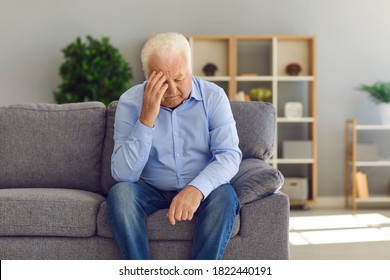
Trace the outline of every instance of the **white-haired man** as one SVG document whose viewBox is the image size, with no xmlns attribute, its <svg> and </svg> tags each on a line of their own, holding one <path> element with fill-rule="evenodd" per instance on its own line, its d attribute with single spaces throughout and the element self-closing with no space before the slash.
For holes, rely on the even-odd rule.
<svg viewBox="0 0 390 280">
<path fill-rule="evenodd" d="M 142 66 L 147 81 L 131 88 L 120 97 L 116 113 L 114 139 L 115 145 L 112 157 L 112 175 L 119 183 L 113 186 L 109 192 L 107 201 L 109 218 L 114 236 L 123 258 L 128 259 L 152 259 L 146 229 L 146 217 L 156 211 L 167 207 L 167 219 L 173 226 L 178 221 L 192 220 L 196 216 L 196 229 L 192 247 L 191 259 L 221 259 L 228 243 L 239 208 L 239 201 L 229 181 L 237 173 L 242 155 L 238 147 L 238 137 L 229 102 L 224 90 L 212 83 L 201 80 L 192 76 L 191 51 L 187 39 L 181 34 L 171 32 L 156 35 L 145 43 L 141 53 Z"/>
</svg>

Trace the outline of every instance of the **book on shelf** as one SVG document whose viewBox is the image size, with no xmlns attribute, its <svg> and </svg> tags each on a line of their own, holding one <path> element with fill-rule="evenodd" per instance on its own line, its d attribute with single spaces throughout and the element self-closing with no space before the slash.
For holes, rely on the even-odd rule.
<svg viewBox="0 0 390 280">
<path fill-rule="evenodd" d="M 357 171 L 354 179 L 356 183 L 357 191 L 357 197 L 360 198 L 366 199 L 369 198 L 369 194 L 367 180 L 367 175 L 364 173 L 359 171 L 358 173 Z"/>
</svg>

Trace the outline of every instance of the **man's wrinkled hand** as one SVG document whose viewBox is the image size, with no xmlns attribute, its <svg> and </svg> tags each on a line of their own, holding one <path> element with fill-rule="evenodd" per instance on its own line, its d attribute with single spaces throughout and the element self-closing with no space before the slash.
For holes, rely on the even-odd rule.
<svg viewBox="0 0 390 280">
<path fill-rule="evenodd" d="M 168 87 L 166 83 L 166 78 L 162 72 L 153 71 L 151 75 L 149 76 L 144 94 L 142 107 L 140 117 L 140 122 L 149 127 L 153 127 L 155 119 L 156 119 L 159 112 L 160 108 L 161 101 Z"/>
<path fill-rule="evenodd" d="M 193 186 L 189 185 L 179 192 L 172 201 L 168 212 L 167 217 L 169 221 L 172 225 L 176 225 L 176 221 L 183 221 L 188 220 L 188 221 L 192 220 L 194 214 L 198 208 L 203 198 L 203 195 L 200 190 Z"/>
</svg>

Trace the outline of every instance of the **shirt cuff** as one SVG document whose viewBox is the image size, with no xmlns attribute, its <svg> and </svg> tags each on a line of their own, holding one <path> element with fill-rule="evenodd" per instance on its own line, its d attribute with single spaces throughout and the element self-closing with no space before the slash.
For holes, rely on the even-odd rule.
<svg viewBox="0 0 390 280">
<path fill-rule="evenodd" d="M 154 128 L 151 128 L 143 124 L 138 120 L 137 121 L 132 131 L 132 135 L 134 138 L 144 142 L 152 142 L 152 138 L 154 130 Z"/>
<path fill-rule="evenodd" d="M 187 185 L 191 185 L 197 188 L 203 195 L 204 196 L 203 200 L 205 200 L 210 193 L 214 190 L 213 186 L 210 185 L 210 183 L 198 177 L 194 179 Z"/>
</svg>

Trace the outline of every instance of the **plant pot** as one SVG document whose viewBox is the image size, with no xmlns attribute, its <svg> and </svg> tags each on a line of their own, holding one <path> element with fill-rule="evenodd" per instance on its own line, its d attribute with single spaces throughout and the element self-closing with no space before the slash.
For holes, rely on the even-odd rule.
<svg viewBox="0 0 390 280">
<path fill-rule="evenodd" d="M 390 125 L 390 103 L 383 103 L 379 104 L 379 109 L 380 113 L 381 121 L 383 125 Z"/>
</svg>

